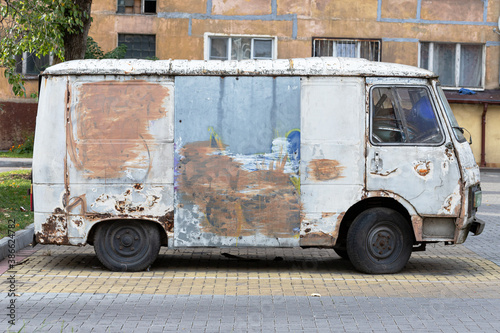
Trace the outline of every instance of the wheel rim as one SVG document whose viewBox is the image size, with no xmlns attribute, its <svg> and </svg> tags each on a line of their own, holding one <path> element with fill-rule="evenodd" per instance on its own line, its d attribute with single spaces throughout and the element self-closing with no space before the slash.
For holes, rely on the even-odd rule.
<svg viewBox="0 0 500 333">
<path fill-rule="evenodd" d="M 387 259 L 394 255 L 398 251 L 398 240 L 396 232 L 394 231 L 394 227 L 387 224 L 380 224 L 371 229 L 368 235 L 367 240 L 367 248 L 372 258 L 378 260 L 382 260 Z"/>
<path fill-rule="evenodd" d="M 136 225 L 124 224 L 120 223 L 116 223 L 107 231 L 106 240 L 110 248 L 109 255 L 115 260 L 119 262 L 132 263 L 146 255 L 148 246 L 147 241 L 147 236 L 143 228 Z"/>
</svg>

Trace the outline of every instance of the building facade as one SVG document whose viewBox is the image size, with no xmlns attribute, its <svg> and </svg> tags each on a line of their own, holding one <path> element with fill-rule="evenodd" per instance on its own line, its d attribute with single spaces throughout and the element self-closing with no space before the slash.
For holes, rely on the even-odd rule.
<svg viewBox="0 0 500 333">
<path fill-rule="evenodd" d="M 121 44 L 127 45 L 127 58 L 164 59 L 269 59 L 326 56 L 360 57 L 375 61 L 400 63 L 427 68 L 439 74 L 459 123 L 469 131 L 473 139 L 472 146 L 477 162 L 490 167 L 500 167 L 500 97 L 499 89 L 500 39 L 498 24 L 500 12 L 500 0 L 439 0 L 363 0 L 343 1 L 321 0 L 94 0 L 92 6 L 93 21 L 89 34 L 106 52 Z M 19 62 L 18 70 L 26 74 L 28 79 L 27 88 L 28 93 L 37 91 L 37 72 L 52 61 L 49 57 L 37 60 L 26 53 Z M 13 103 L 21 102 L 11 94 L 9 85 L 3 77 L 0 81 L 0 105 L 4 104 L 0 117 L 0 123 L 4 133 L 6 114 Z M 8 147 L 13 138 L 0 135 L 0 150 Z M 473 95 L 459 95 L 459 88 L 466 88 L 477 93 Z M 16 120 L 15 115 L 10 114 L 10 121 Z M 25 106 L 35 103 L 23 101 Z"/>
</svg>

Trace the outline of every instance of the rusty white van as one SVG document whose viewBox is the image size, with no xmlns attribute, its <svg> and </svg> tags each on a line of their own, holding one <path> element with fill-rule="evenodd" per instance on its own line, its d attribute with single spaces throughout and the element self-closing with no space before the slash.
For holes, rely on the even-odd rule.
<svg viewBox="0 0 500 333">
<path fill-rule="evenodd" d="M 416 67 L 344 58 L 312 58 L 308 59 L 233 61 L 199 61 L 91 60 L 62 63 L 47 69 L 41 77 L 33 169 L 33 186 L 36 240 L 42 244 L 77 245 L 92 244 L 102 265 L 112 270 L 142 271 L 154 262 L 161 246 L 176 248 L 201 247 L 331 247 L 342 257 L 350 260 L 356 269 L 369 273 L 394 273 L 403 269 L 413 250 L 423 250 L 428 242 L 463 243 L 469 233 L 480 234 L 485 224 L 474 216 L 481 201 L 479 169 L 434 73 Z"/>
</svg>

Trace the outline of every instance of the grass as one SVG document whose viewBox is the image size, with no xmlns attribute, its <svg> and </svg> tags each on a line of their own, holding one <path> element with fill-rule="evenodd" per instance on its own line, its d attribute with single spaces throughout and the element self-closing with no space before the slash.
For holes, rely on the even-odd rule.
<svg viewBox="0 0 500 333">
<path fill-rule="evenodd" d="M 8 235 L 8 220 L 15 220 L 15 227 L 14 231 L 20 230 L 33 223 L 34 215 L 30 210 L 30 197 L 27 193 L 31 186 L 31 170 L 18 170 L 14 171 L 4 172 L 0 173 L 0 239 Z"/>
<path fill-rule="evenodd" d="M 13 158 L 32 158 L 33 156 L 33 152 L 27 153 L 16 153 L 9 151 L 0 151 L 0 157 Z"/>
</svg>

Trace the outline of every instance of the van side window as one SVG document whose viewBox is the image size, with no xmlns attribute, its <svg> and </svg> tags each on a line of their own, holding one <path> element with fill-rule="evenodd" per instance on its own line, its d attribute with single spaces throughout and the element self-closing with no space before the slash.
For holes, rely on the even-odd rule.
<svg viewBox="0 0 500 333">
<path fill-rule="evenodd" d="M 438 122 L 428 90 L 423 87 L 376 87 L 371 90 L 371 141 L 375 144 L 393 143 L 412 144 L 439 144 L 443 142 L 443 134 Z"/>
</svg>

